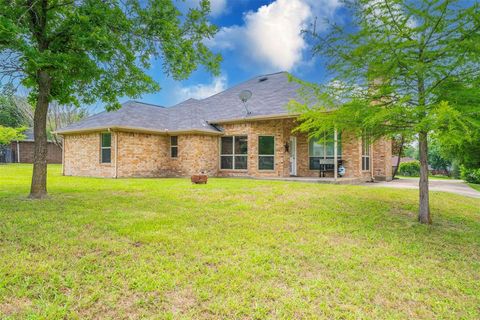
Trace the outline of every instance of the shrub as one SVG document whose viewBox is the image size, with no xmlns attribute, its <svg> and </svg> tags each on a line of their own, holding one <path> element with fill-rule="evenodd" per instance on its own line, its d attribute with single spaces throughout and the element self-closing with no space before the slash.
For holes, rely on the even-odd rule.
<svg viewBox="0 0 480 320">
<path fill-rule="evenodd" d="M 465 168 L 463 165 L 461 168 L 461 178 L 467 182 L 476 184 L 480 184 L 480 168 L 473 169 Z"/>
<path fill-rule="evenodd" d="M 399 169 L 399 173 L 400 175 L 409 176 L 415 176 L 415 177 L 420 175 L 420 165 L 419 161 L 409 161 L 411 162 L 406 162 L 400 163 Z"/>
</svg>

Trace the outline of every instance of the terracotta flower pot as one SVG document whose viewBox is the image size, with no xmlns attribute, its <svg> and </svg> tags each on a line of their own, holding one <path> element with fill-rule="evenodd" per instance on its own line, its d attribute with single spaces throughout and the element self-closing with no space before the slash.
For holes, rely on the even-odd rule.
<svg viewBox="0 0 480 320">
<path fill-rule="evenodd" d="M 192 175 L 191 178 L 191 182 L 195 184 L 206 184 L 208 179 L 208 176 L 204 174 L 200 174 L 198 175 Z"/>
</svg>

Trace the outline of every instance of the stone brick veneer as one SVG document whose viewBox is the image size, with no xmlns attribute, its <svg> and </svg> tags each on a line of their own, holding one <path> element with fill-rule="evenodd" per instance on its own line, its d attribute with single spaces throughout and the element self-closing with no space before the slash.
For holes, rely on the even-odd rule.
<svg viewBox="0 0 480 320">
<path fill-rule="evenodd" d="M 212 135 L 185 134 L 178 136 L 178 158 L 170 158 L 170 136 L 157 134 L 150 134 L 135 132 L 112 132 L 112 161 L 108 164 L 100 164 L 100 132 L 69 135 L 65 136 L 64 175 L 108 177 L 159 177 L 188 176 L 204 172 L 210 176 L 224 176 L 281 177 L 290 175 L 290 155 L 285 146 L 289 141 L 291 136 L 297 136 L 297 176 L 310 177 L 317 177 L 320 173 L 316 170 L 309 170 L 308 137 L 303 133 L 292 132 L 296 125 L 293 119 L 257 121 L 225 124 L 221 125 L 226 136 L 235 135 L 246 135 L 248 139 L 248 170 L 219 170 L 219 154 L 220 136 Z M 384 180 L 391 180 L 391 141 L 386 139 L 379 140 L 372 145 L 372 167 L 370 171 L 361 171 L 361 141 L 357 138 L 345 133 L 342 136 L 342 150 L 346 171 L 346 177 L 354 177 L 366 180 L 371 179 L 372 175 L 377 179 Z M 263 135 L 275 136 L 275 163 L 274 170 L 258 170 L 258 137 Z"/>
</svg>

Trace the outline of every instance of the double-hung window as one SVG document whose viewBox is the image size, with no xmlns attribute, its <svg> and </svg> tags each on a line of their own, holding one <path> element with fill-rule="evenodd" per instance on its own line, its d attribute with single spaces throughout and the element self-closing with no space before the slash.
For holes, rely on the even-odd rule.
<svg viewBox="0 0 480 320">
<path fill-rule="evenodd" d="M 258 170 L 274 170 L 275 154 L 275 140 L 274 136 L 259 136 L 258 141 Z"/>
<path fill-rule="evenodd" d="M 101 163 L 111 163 L 111 133 L 101 133 Z"/>
<path fill-rule="evenodd" d="M 362 136 L 362 170 L 365 171 L 369 171 L 370 169 L 370 140 L 367 134 L 365 132 Z"/>
<path fill-rule="evenodd" d="M 221 137 L 220 156 L 220 168 L 224 170 L 243 170 L 247 169 L 248 141 L 247 136 L 229 136 L 227 137 Z"/>
<path fill-rule="evenodd" d="M 170 139 L 170 156 L 173 158 L 177 158 L 178 156 L 178 136 L 171 136 Z"/>
<path fill-rule="evenodd" d="M 333 170 L 334 166 L 334 134 L 328 134 L 330 135 L 325 134 L 319 139 L 309 139 L 309 170 Z M 341 134 L 338 134 L 337 139 L 337 158 L 340 159 L 342 158 L 342 151 Z"/>
</svg>

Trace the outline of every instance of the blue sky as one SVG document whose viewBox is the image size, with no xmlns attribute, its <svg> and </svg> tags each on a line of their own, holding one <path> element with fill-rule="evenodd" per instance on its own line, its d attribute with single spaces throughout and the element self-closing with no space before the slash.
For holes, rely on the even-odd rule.
<svg viewBox="0 0 480 320">
<path fill-rule="evenodd" d="M 207 43 L 211 50 L 222 55 L 223 59 L 220 76 L 215 77 L 201 69 L 194 72 L 188 80 L 177 82 L 165 76 L 162 71 L 161 61 L 155 61 L 147 72 L 160 84 L 162 90 L 154 94 L 146 94 L 139 100 L 150 103 L 170 106 L 191 97 L 202 98 L 214 94 L 257 75 L 282 71 L 288 71 L 305 80 L 320 82 L 324 80 L 325 74 L 323 67 L 318 58 L 312 57 L 311 47 L 300 33 L 302 29 L 308 28 L 317 16 L 317 30 L 324 28 L 325 19 L 338 20 L 341 15 L 340 0 L 211 0 L 211 21 L 219 27 L 219 31 L 214 39 L 210 39 Z M 194 6 L 198 4 L 198 0 L 185 0 L 185 6 Z M 122 102 L 129 99 L 125 97 Z"/>
</svg>

